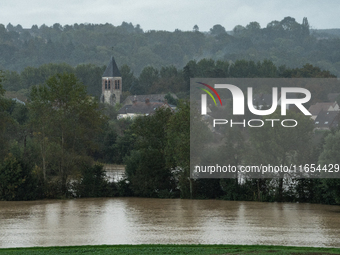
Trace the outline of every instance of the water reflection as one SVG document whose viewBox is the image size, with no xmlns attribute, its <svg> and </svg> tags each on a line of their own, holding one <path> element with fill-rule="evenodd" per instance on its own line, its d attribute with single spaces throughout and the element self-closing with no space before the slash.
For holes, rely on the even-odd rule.
<svg viewBox="0 0 340 255">
<path fill-rule="evenodd" d="M 0 247 L 50 246 L 65 245 L 108 244 L 174 243 L 239 244 L 261 244 L 284 245 L 340 247 L 340 206 L 334 206 L 307 204 L 266 203 L 208 200 L 153 199 L 139 198 L 105 198 L 97 199 L 55 200 L 24 202 L 0 202 Z"/>
</svg>

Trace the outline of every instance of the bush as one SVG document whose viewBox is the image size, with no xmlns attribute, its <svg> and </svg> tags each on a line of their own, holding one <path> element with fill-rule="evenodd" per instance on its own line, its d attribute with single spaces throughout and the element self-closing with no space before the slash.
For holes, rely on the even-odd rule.
<svg viewBox="0 0 340 255">
<path fill-rule="evenodd" d="M 106 179 L 106 175 L 102 165 L 96 164 L 92 166 L 84 166 L 81 171 L 82 178 L 81 178 L 80 182 L 74 184 L 74 190 L 75 194 L 79 197 L 104 197 L 113 196 L 114 189 L 110 183 Z"/>
<path fill-rule="evenodd" d="M 41 185 L 37 175 L 33 173 L 33 167 L 23 161 L 16 158 L 11 154 L 9 154 L 4 161 L 0 166 L 0 200 L 30 200 L 42 198 Z"/>
</svg>

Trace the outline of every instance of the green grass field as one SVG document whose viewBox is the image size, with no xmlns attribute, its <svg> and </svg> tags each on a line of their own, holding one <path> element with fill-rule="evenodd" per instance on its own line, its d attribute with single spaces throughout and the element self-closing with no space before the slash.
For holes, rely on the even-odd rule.
<svg viewBox="0 0 340 255">
<path fill-rule="evenodd" d="M 327 254 L 340 254 L 340 248 L 322 248 L 300 247 L 273 246 L 241 245 L 101 245 L 99 246 L 79 246 L 57 247 L 44 247 L 22 248 L 12 248 L 0 249 L 0 254 L 22 254 L 26 255 L 55 254 L 130 254 L 132 255 L 137 254 L 196 254 L 194 255 L 203 254 L 279 254 L 312 254 L 316 255 Z"/>
</svg>

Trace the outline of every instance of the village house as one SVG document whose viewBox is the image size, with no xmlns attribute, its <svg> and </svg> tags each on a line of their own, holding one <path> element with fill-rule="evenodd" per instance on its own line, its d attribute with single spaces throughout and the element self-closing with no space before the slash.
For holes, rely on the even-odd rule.
<svg viewBox="0 0 340 255">
<path fill-rule="evenodd" d="M 130 105 L 124 105 L 118 112 L 117 119 L 128 118 L 134 118 L 138 116 L 148 116 L 154 114 L 157 109 L 160 108 L 168 108 L 172 110 L 172 107 L 168 104 L 166 100 L 163 102 L 152 102 L 147 98 L 144 103 L 136 100 Z"/>
<path fill-rule="evenodd" d="M 339 111 L 325 111 L 321 110 L 317 116 L 314 123 L 315 124 L 315 128 L 321 130 L 329 130 L 333 128 L 337 128 L 339 124 Z"/>
<path fill-rule="evenodd" d="M 321 111 L 327 112 L 331 112 L 334 111 L 338 112 L 340 111 L 339 106 L 337 103 L 338 102 L 320 102 L 322 103 L 317 103 L 313 105 L 310 106 L 308 110 L 312 115 L 311 119 L 312 118 L 313 120 L 317 120 L 316 119 L 318 115 Z"/>
<path fill-rule="evenodd" d="M 146 95 L 139 95 L 129 96 L 124 100 L 122 104 L 123 106 L 128 105 L 132 105 L 134 101 L 135 102 L 145 102 L 146 99 L 149 99 L 150 102 L 163 102 L 167 99 L 165 99 L 166 94 L 150 94 Z M 175 99 L 178 99 L 176 95 L 172 93 L 169 95 Z"/>
</svg>

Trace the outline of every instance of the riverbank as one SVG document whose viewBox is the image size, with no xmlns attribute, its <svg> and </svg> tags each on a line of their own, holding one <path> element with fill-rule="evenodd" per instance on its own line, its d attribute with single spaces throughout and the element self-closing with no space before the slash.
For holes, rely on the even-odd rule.
<svg viewBox="0 0 340 255">
<path fill-rule="evenodd" d="M 45 254 L 79 254 L 83 253 L 94 254 L 152 254 L 210 254 L 290 254 L 340 254 L 340 248 L 323 248 L 303 247 L 281 246 L 271 246 L 249 245 L 154 245 L 111 245 L 89 246 L 76 246 L 54 247 L 42 247 L 20 248 L 12 248 L 0 249 L 0 254 L 28 254 L 32 255 Z"/>
</svg>

